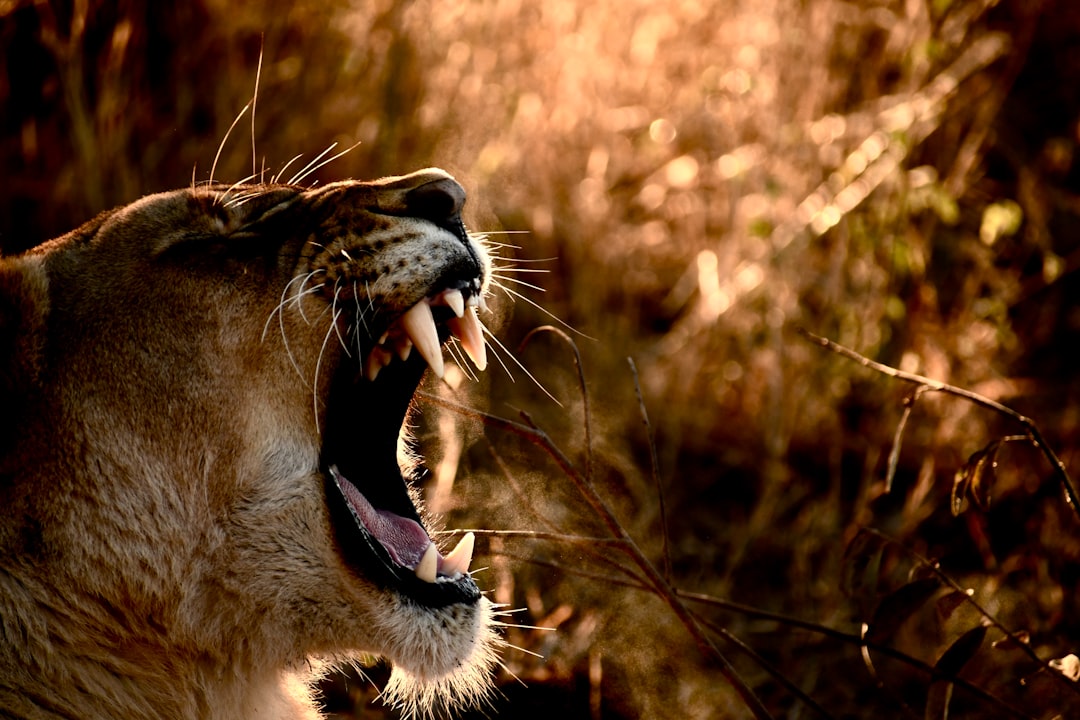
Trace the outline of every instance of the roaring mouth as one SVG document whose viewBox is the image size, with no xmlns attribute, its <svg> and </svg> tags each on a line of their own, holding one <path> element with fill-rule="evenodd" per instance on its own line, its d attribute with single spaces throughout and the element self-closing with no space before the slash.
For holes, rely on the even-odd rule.
<svg viewBox="0 0 1080 720">
<path fill-rule="evenodd" d="M 345 362 L 333 378 L 328 401 L 321 463 L 331 518 L 343 558 L 359 576 L 416 603 L 433 608 L 478 601 L 480 592 L 468 572 L 473 552 L 473 535 L 467 534 L 443 556 L 425 528 L 398 460 L 399 434 L 422 376 L 428 367 L 440 379 L 445 371 L 441 344 L 452 334 L 479 371 L 487 366 L 483 331 L 477 313 L 483 306 L 479 279 L 460 280 L 432 293 L 394 320 L 374 345 L 367 349 L 361 362 Z"/>
</svg>

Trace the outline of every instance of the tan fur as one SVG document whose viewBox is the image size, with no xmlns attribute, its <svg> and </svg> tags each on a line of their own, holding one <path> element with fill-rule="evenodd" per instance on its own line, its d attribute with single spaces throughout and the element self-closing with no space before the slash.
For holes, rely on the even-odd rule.
<svg viewBox="0 0 1080 720">
<path fill-rule="evenodd" d="M 332 374 L 349 356 L 337 337 L 335 287 L 363 288 L 371 333 L 429 293 L 440 272 L 462 254 L 458 238 L 410 214 L 409 189 L 449 177 L 433 170 L 373 183 L 346 182 L 308 191 L 290 187 L 195 188 L 143 198 L 19 257 L 0 260 L 0 717 L 28 718 L 305 718 L 317 716 L 303 692 L 313 656 L 341 659 L 361 651 L 385 655 L 397 666 L 395 687 L 416 686 L 402 702 L 433 688 L 461 695 L 482 695 L 491 658 L 490 611 L 485 600 L 430 610 L 383 589 L 345 565 L 334 538 L 320 470 L 321 428 Z M 355 312 L 362 302 L 342 299 Z"/>
</svg>

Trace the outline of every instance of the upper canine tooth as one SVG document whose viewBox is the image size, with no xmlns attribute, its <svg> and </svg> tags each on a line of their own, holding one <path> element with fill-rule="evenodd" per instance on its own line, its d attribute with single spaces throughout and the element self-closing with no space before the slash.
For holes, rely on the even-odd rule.
<svg viewBox="0 0 1080 720">
<path fill-rule="evenodd" d="M 445 302 L 453 311 L 456 317 L 462 317 L 465 311 L 465 301 L 461 291 L 455 289 L 446 291 L 443 295 Z"/>
<path fill-rule="evenodd" d="M 444 375 L 445 369 L 440 344 L 431 309 L 427 302 L 422 300 L 405 313 L 401 319 L 401 323 L 407 335 L 431 368 L 435 375 L 441 379 Z"/>
<path fill-rule="evenodd" d="M 469 532 L 464 535 L 453 550 L 443 558 L 443 574 L 453 577 L 456 573 L 467 574 L 471 563 L 474 548 L 475 538 L 473 533 Z"/>
<path fill-rule="evenodd" d="M 449 322 L 450 331 L 459 339 L 462 347 L 480 371 L 485 370 L 487 365 L 486 350 L 482 327 L 478 318 L 476 307 L 471 306 L 466 309 L 464 316 L 460 318 L 452 318 Z"/>
<path fill-rule="evenodd" d="M 428 583 L 435 583 L 436 577 L 439 553 L 434 544 L 434 542 L 428 545 L 422 558 L 415 568 L 414 572 L 419 579 Z"/>
</svg>

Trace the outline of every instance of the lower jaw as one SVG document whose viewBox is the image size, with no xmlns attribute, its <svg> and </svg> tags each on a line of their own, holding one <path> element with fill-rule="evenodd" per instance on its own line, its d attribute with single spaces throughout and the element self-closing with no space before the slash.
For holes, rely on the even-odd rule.
<svg viewBox="0 0 1080 720">
<path fill-rule="evenodd" d="M 325 491 L 336 540 L 341 554 L 347 565 L 356 575 L 398 595 L 403 599 L 425 608 L 437 609 L 456 604 L 474 604 L 481 598 L 480 591 L 470 576 L 464 575 L 455 579 L 441 577 L 434 582 L 426 582 L 417 577 L 413 570 L 395 564 L 376 538 L 358 523 L 339 488 L 327 470 L 324 474 Z"/>
</svg>

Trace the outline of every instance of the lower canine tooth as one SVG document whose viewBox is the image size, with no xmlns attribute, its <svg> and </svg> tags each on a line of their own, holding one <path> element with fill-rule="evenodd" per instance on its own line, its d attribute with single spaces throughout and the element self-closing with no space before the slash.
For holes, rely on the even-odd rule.
<svg viewBox="0 0 1080 720">
<path fill-rule="evenodd" d="M 434 542 L 428 545 L 422 558 L 416 567 L 414 572 L 419 579 L 428 583 L 434 583 L 436 579 L 438 560 L 439 553 L 434 544 Z"/>
<path fill-rule="evenodd" d="M 401 324 L 409 338 L 426 361 L 436 376 L 440 378 L 444 377 L 445 369 L 441 348 L 431 309 L 427 302 L 422 300 L 408 310 L 401 319 Z"/>
<path fill-rule="evenodd" d="M 469 532 L 464 535 L 453 550 L 449 554 L 445 556 L 443 563 L 443 573 L 449 576 L 453 576 L 457 573 L 466 574 L 468 572 L 473 553 L 475 537 L 473 533 Z"/>
</svg>

